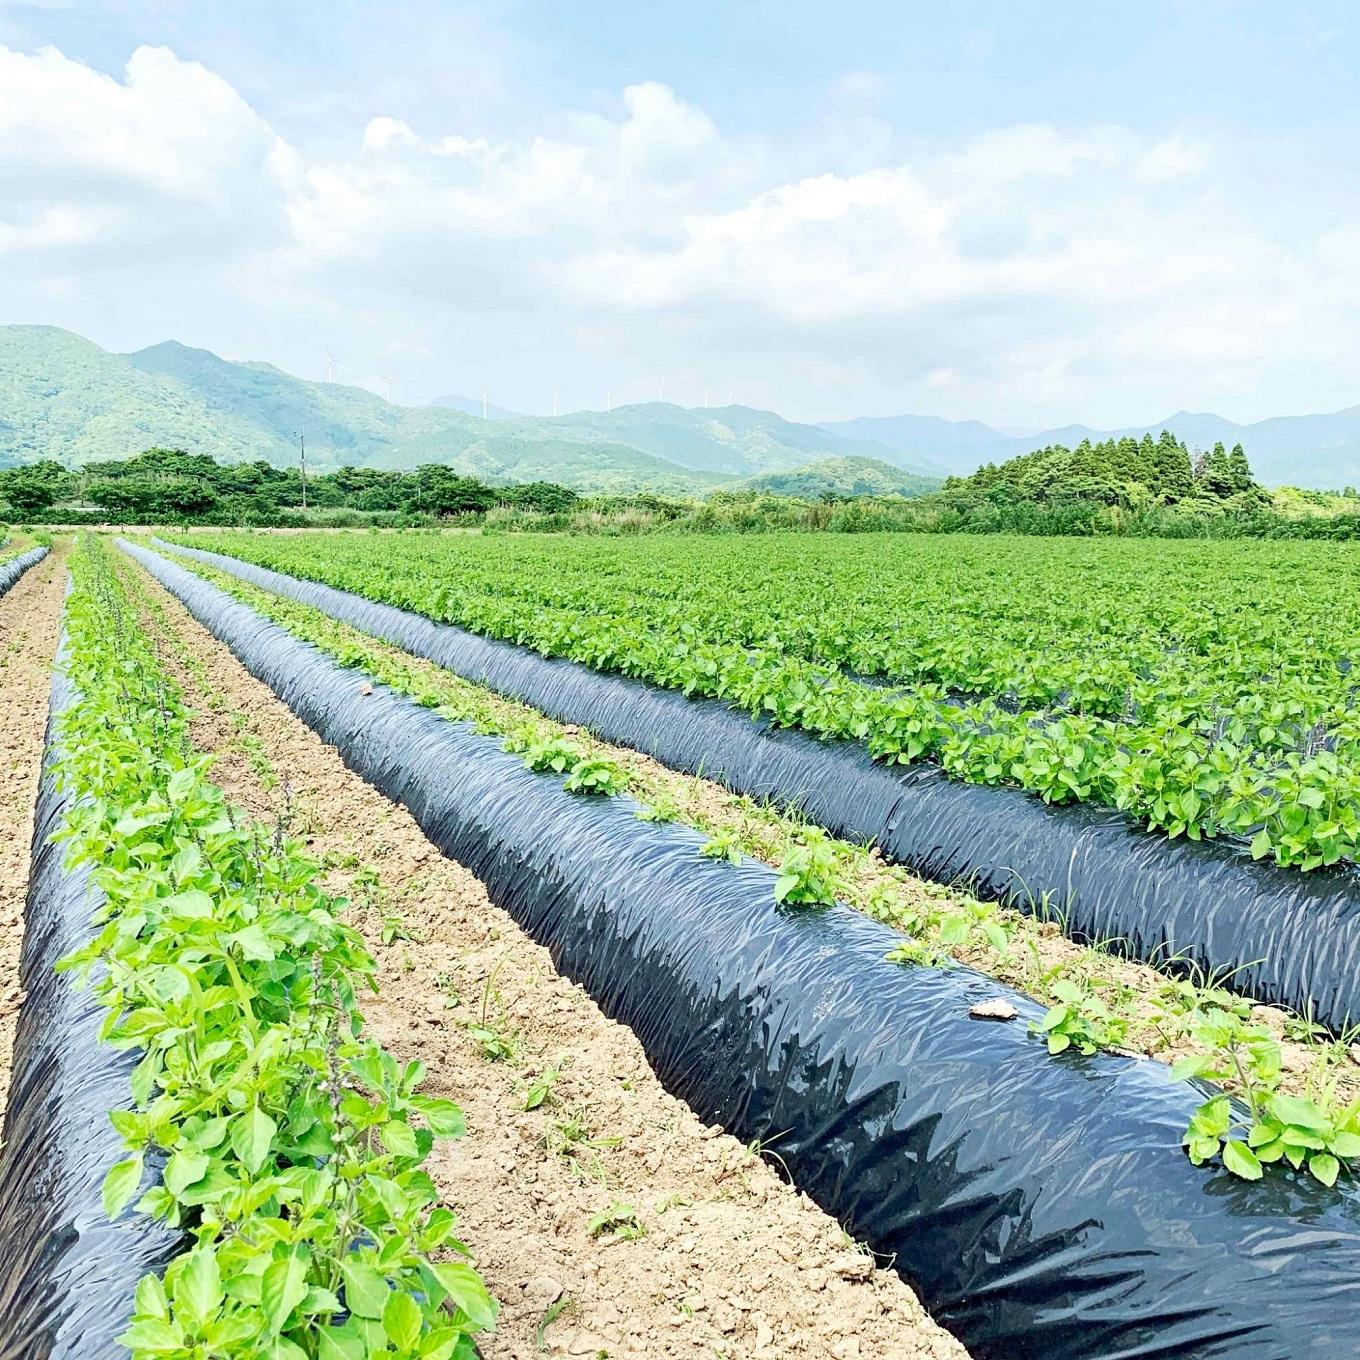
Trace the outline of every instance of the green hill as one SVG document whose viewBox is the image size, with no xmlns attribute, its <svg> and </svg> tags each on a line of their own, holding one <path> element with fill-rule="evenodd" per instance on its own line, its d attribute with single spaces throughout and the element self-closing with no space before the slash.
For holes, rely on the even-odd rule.
<svg viewBox="0 0 1360 1360">
<path fill-rule="evenodd" d="M 681 465 L 615 440 L 574 440 L 538 421 L 484 421 L 447 406 L 401 407 L 360 388 L 298 379 L 269 364 L 231 362 L 206 351 L 169 341 L 128 355 L 113 354 L 74 334 L 51 327 L 0 326 L 0 466 L 50 459 L 69 465 L 130 456 L 152 446 L 175 447 L 233 462 L 262 461 L 281 467 L 297 462 L 297 430 L 305 430 L 309 463 L 319 471 L 343 465 L 404 469 L 427 463 L 442 463 L 461 473 L 504 482 L 555 481 L 582 491 L 698 493 L 726 479 Z"/>
<path fill-rule="evenodd" d="M 129 456 L 151 446 L 175 447 L 233 462 L 265 461 L 280 467 L 297 461 L 297 431 L 305 431 L 309 463 L 319 471 L 344 465 L 402 469 L 438 462 L 464 474 L 511 482 L 550 480 L 584 491 L 696 494 L 744 476 L 796 468 L 818 458 L 852 455 L 900 463 L 899 457 L 878 446 L 740 406 L 699 411 L 659 402 L 550 418 L 508 417 L 484 420 L 452 404 L 399 407 L 361 388 L 299 379 L 267 363 L 227 361 L 210 352 L 170 341 L 127 355 L 113 354 L 74 334 L 49 326 L 0 326 L 0 466 L 50 458 L 68 465 Z"/>
<path fill-rule="evenodd" d="M 498 421 L 498 426 L 549 433 L 574 442 L 610 442 L 629 446 L 675 463 L 716 474 L 739 477 L 789 470 L 818 459 L 840 456 L 873 458 L 920 475 L 944 477 L 945 470 L 916 455 L 900 454 L 882 445 L 834 433 L 821 427 L 790 422 L 771 412 L 735 405 L 718 408 L 686 408 L 671 403 L 655 402 L 620 407 L 608 412 L 577 412 L 557 417 Z"/>
<path fill-rule="evenodd" d="M 787 471 L 769 473 L 727 484 L 723 490 L 751 491 L 816 500 L 824 495 L 840 497 L 882 496 L 893 495 L 908 497 L 924 495 L 939 490 L 942 479 L 906 472 L 874 457 L 828 457 Z"/>
<path fill-rule="evenodd" d="M 69 332 L 48 326 L 0 326 L 0 459 L 12 465 L 48 458 L 70 463 L 131 455 L 153 444 L 180 441 L 192 446 L 211 446 L 233 460 L 265 456 L 250 425 L 227 412 L 208 411 L 192 392 L 131 365 L 129 361 Z"/>
</svg>

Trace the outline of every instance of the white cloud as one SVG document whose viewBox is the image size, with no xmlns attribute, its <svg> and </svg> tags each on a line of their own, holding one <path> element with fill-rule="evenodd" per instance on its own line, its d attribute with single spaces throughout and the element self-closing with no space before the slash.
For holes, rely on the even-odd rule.
<svg viewBox="0 0 1360 1360">
<path fill-rule="evenodd" d="M 47 48 L 31 56 L 0 48 L 0 163 L 7 192 L 0 202 L 0 239 L 6 250 L 36 251 L 85 247 L 105 260 L 122 252 L 134 255 L 183 248 L 197 255 L 253 233 L 277 211 L 294 168 L 286 147 L 231 86 L 210 71 L 163 48 L 140 48 L 131 56 L 121 82 Z"/>
<path fill-rule="evenodd" d="M 1360 295 L 1356 229 L 1344 224 L 1318 239 L 1284 240 L 1223 193 L 1232 166 L 1204 137 L 1115 127 L 1013 126 L 903 150 L 884 123 L 852 146 L 843 109 L 875 100 L 880 78 L 852 72 L 831 91 L 829 122 L 785 143 L 729 137 L 705 111 L 655 81 L 626 86 L 611 112 L 564 110 L 524 136 L 472 136 L 380 114 L 355 130 L 350 152 L 320 158 L 286 141 L 220 76 L 163 48 L 139 48 L 116 79 L 48 49 L 29 55 L 0 49 L 0 269 L 20 263 L 34 308 L 75 295 L 62 319 L 78 325 L 80 284 L 98 275 L 108 308 L 141 306 L 180 337 L 212 344 L 210 315 L 249 352 L 272 358 L 268 338 L 356 324 L 354 372 L 385 372 L 384 352 L 424 356 L 431 389 L 447 386 L 434 369 L 463 338 L 503 364 L 651 365 L 689 374 L 738 364 L 769 397 L 807 415 L 826 403 L 813 386 L 823 380 L 879 409 L 949 400 L 959 413 L 1028 415 L 1045 402 L 1054 417 L 1092 416 L 1092 403 L 1119 399 L 1197 405 L 1257 381 L 1276 363 L 1353 370 L 1357 356 L 1338 308 Z"/>
</svg>

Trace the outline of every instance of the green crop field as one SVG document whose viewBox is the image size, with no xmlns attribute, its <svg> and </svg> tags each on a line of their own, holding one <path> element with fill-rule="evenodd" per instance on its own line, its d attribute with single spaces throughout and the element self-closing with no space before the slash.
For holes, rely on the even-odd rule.
<svg viewBox="0 0 1360 1360">
<path fill-rule="evenodd" d="M 1348 544 L 777 534 L 744 537 L 584 538 L 423 534 L 299 537 L 214 532 L 192 542 L 560 656 L 697 695 L 719 697 L 821 737 L 861 741 L 884 762 L 934 761 L 959 780 L 1019 786 L 1053 802 L 1087 801 L 1118 807 L 1170 836 L 1243 838 L 1256 856 L 1305 869 L 1354 859 L 1360 846 L 1360 710 L 1352 661 L 1360 631 L 1360 548 Z"/>
</svg>

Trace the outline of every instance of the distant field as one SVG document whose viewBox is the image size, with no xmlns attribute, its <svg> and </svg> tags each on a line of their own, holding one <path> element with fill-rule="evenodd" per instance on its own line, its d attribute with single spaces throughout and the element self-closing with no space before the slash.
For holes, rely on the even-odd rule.
<svg viewBox="0 0 1360 1360">
<path fill-rule="evenodd" d="M 1360 545 L 1243 541 L 1227 542 L 786 534 L 733 538 L 584 539 L 526 535 L 279 536 L 195 533 L 192 542 L 572 659 L 699 695 L 714 695 L 825 737 L 862 741 L 883 761 L 933 760 L 961 780 L 1022 786 L 1053 802 L 1084 800 L 1117 806 L 1170 835 L 1243 837 L 1256 854 L 1305 869 L 1356 857 L 1360 844 L 1360 688 L 1351 661 L 1360 627 Z"/>
</svg>

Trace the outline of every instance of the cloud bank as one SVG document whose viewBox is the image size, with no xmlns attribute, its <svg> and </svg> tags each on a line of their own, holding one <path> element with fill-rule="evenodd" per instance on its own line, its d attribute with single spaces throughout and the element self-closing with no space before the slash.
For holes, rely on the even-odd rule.
<svg viewBox="0 0 1360 1360">
<path fill-rule="evenodd" d="M 400 367 L 409 400 L 490 382 L 503 404 L 533 407 L 559 387 L 571 405 L 644 398 L 664 373 L 669 396 L 697 402 L 702 387 L 805 417 L 913 409 L 1012 421 L 1082 418 L 1120 423 L 1196 398 L 1240 416 L 1357 399 L 1354 309 L 1360 298 L 1360 229 L 1342 221 L 1310 234 L 1252 209 L 1267 187 L 1243 178 L 1242 149 L 1180 128 L 1150 134 L 1125 127 L 1007 126 L 946 143 L 910 143 L 872 117 L 872 72 L 844 76 L 812 131 L 788 140 L 727 135 L 705 111 L 661 83 L 625 86 L 606 111 L 560 110 L 533 133 L 499 140 L 378 116 L 354 130 L 339 156 L 292 144 L 219 75 L 164 48 L 139 47 L 116 78 L 47 48 L 29 55 L 0 47 L 0 264 L 2 320 L 57 321 L 119 345 L 173 336 L 315 373 L 324 338 L 344 353 L 346 381 Z"/>
</svg>

